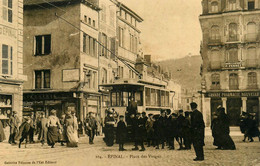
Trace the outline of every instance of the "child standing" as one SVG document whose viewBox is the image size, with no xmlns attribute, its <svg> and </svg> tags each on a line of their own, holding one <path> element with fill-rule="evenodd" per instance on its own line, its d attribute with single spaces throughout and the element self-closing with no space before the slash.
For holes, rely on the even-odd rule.
<svg viewBox="0 0 260 166">
<path fill-rule="evenodd" d="M 119 121 L 117 125 L 117 132 L 116 130 L 117 141 L 119 144 L 119 151 L 124 151 L 127 150 L 123 148 L 125 147 L 123 147 L 126 140 L 127 130 L 126 125 L 124 121 L 124 116 L 122 115 L 119 116 Z"/>
</svg>

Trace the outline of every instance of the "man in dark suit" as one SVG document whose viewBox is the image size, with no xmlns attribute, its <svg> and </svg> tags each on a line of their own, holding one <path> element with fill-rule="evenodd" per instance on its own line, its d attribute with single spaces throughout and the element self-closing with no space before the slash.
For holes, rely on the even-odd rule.
<svg viewBox="0 0 260 166">
<path fill-rule="evenodd" d="M 196 154 L 196 159 L 195 157 L 194 161 L 200 161 L 204 160 L 204 156 L 203 147 L 205 144 L 204 145 L 205 130 L 205 126 L 202 113 L 197 110 L 197 104 L 194 102 L 193 101 L 190 105 L 193 112 L 192 111 L 191 118 L 191 127 L 193 142 L 194 149 Z"/>
</svg>

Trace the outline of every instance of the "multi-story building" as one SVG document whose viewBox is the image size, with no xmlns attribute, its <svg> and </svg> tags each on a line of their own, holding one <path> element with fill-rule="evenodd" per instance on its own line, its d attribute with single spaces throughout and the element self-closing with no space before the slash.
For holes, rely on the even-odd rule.
<svg viewBox="0 0 260 166">
<path fill-rule="evenodd" d="M 99 5 L 102 10 L 100 11 L 99 16 L 99 40 L 101 44 L 105 47 L 100 46 L 99 49 L 99 85 L 103 84 L 112 83 L 113 83 L 115 78 L 117 75 L 117 69 L 116 50 L 116 46 L 117 40 L 116 36 L 117 18 L 116 12 L 117 14 L 117 1 L 113 0 L 99 0 Z M 109 107 L 110 102 L 109 101 L 109 93 L 103 89 L 99 88 L 100 92 L 102 92 L 101 117 L 104 118 L 105 114 L 105 109 Z"/>
<path fill-rule="evenodd" d="M 75 110 L 79 120 L 83 121 L 88 111 L 99 113 L 100 109 L 101 95 L 98 89 L 99 60 L 98 55 L 98 47 L 97 42 L 99 38 L 99 13 L 98 0 L 78 0 L 74 1 L 66 0 L 61 1 L 57 0 L 42 1 L 34 0 L 24 0 L 24 73 L 28 76 L 28 80 L 24 85 L 24 106 L 32 109 L 36 112 L 45 112 L 47 115 L 51 109 L 56 109 L 58 117 L 67 110 Z"/>
<path fill-rule="evenodd" d="M 23 0 L 1 0 L 0 3 L 0 49 L 0 114 L 9 118 L 13 111 L 17 111 L 20 118 L 22 115 L 22 104 L 23 97 L 22 93 L 23 83 L 27 78 L 23 75 Z"/>
<path fill-rule="evenodd" d="M 203 35 L 203 39 L 201 47 L 201 54 L 203 61 L 202 71 L 203 105 L 203 111 L 205 119 L 209 125 L 211 119 L 211 115 L 216 109 L 219 104 L 226 108 L 226 111 L 231 120 L 231 125 L 237 125 L 239 117 L 242 111 L 254 113 L 259 120 L 260 98 L 260 31 L 260 0 L 202 0 L 203 13 L 200 17 L 200 21 Z"/>
</svg>

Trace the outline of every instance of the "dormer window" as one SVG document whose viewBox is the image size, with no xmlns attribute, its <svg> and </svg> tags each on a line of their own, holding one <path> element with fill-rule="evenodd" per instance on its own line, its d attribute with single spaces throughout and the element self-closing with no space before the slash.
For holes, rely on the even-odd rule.
<svg viewBox="0 0 260 166">
<path fill-rule="evenodd" d="M 212 13 L 216 13 L 219 12 L 218 6 L 218 2 L 212 2 L 211 5 L 211 11 Z"/>
</svg>

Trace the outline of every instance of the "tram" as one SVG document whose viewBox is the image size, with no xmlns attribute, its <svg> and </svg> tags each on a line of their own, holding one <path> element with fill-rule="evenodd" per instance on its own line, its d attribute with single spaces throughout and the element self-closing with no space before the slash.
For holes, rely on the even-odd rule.
<svg viewBox="0 0 260 166">
<path fill-rule="evenodd" d="M 158 83 L 150 82 L 138 79 L 133 80 L 125 80 L 122 82 L 118 82 L 111 84 L 105 84 L 101 85 L 102 87 L 110 92 L 110 107 L 114 109 L 119 115 L 130 116 L 127 113 L 127 109 L 130 105 L 131 100 L 134 100 L 137 104 L 137 112 L 143 112 L 155 114 L 160 114 L 161 109 L 172 109 L 173 105 L 172 101 L 175 93 L 173 90 L 168 89 L 167 83 Z"/>
</svg>

